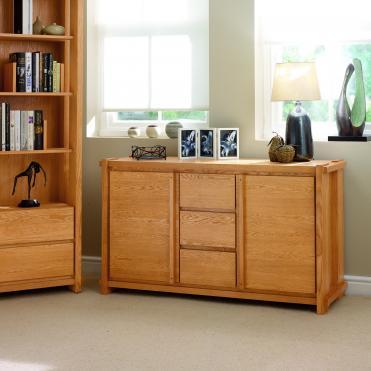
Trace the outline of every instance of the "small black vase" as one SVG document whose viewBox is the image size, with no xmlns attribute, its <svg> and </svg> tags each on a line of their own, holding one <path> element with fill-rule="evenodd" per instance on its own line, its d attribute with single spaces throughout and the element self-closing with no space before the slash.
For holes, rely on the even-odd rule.
<svg viewBox="0 0 371 371">
<path fill-rule="evenodd" d="M 296 102 L 296 106 L 294 110 L 290 113 L 287 119 L 286 128 L 286 145 L 292 145 L 295 149 L 295 154 L 294 161 L 300 162 L 303 161 L 309 161 L 313 159 L 313 141 L 311 127 L 311 121 L 307 113 L 302 107 L 300 102 Z"/>
<path fill-rule="evenodd" d="M 350 136 L 354 135 L 355 136 L 359 135 L 359 133 L 353 133 L 353 131 L 360 131 L 361 127 L 357 128 L 353 127 L 351 120 L 351 112 L 348 101 L 346 95 L 347 87 L 350 79 L 354 71 L 354 64 L 349 64 L 346 70 L 337 108 L 336 113 L 336 120 L 338 131 L 339 136 Z M 362 129 L 362 131 L 361 137 L 363 133 Z"/>
</svg>

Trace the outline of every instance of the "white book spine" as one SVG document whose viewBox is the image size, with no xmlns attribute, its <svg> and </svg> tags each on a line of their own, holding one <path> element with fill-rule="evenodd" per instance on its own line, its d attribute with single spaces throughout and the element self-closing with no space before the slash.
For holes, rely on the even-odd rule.
<svg viewBox="0 0 371 371">
<path fill-rule="evenodd" d="M 21 150 L 24 151 L 28 150 L 28 111 L 21 111 Z"/>
<path fill-rule="evenodd" d="M 14 117 L 15 125 L 15 149 L 16 151 L 20 151 L 21 149 L 21 111 L 18 110 L 13 112 L 15 112 L 15 119 Z"/>
<path fill-rule="evenodd" d="M 29 24 L 28 26 L 29 20 L 29 0 L 22 0 L 22 33 L 24 34 L 28 34 L 29 32 Z"/>
<path fill-rule="evenodd" d="M 35 78 L 35 88 L 36 92 L 40 92 L 40 54 L 38 51 L 36 54 L 36 61 L 35 76 L 32 77 Z"/>
<path fill-rule="evenodd" d="M 25 65 L 26 77 L 25 75 L 26 81 L 26 92 L 32 92 L 32 54 L 31 52 L 27 52 L 26 54 L 25 52 Z"/>
<path fill-rule="evenodd" d="M 10 151 L 15 151 L 15 111 L 11 110 L 10 113 Z"/>
<path fill-rule="evenodd" d="M 6 150 L 6 103 L 1 103 L 1 139 L 2 137 L 1 146 L 1 150 L 4 151 Z"/>
<path fill-rule="evenodd" d="M 34 111 L 28 111 L 28 142 L 27 149 L 29 150 L 33 150 L 34 148 Z"/>
<path fill-rule="evenodd" d="M 29 27 L 28 29 L 28 33 L 32 35 L 33 33 L 33 0 L 29 0 L 29 11 L 28 18 L 29 16 L 28 23 Z"/>
</svg>

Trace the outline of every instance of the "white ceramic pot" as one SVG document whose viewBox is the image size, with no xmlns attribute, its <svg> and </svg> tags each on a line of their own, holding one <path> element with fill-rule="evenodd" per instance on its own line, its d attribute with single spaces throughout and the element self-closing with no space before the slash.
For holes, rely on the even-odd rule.
<svg viewBox="0 0 371 371">
<path fill-rule="evenodd" d="M 146 129 L 146 135 L 150 138 L 158 138 L 161 134 L 161 128 L 156 125 L 148 125 Z"/>
<path fill-rule="evenodd" d="M 128 136 L 132 138 L 135 138 L 140 136 L 140 128 L 136 127 L 130 127 L 128 130 Z"/>
<path fill-rule="evenodd" d="M 173 139 L 178 138 L 178 129 L 182 128 L 184 126 L 179 122 L 173 121 L 175 122 L 170 122 L 166 125 L 165 130 L 166 133 L 168 137 Z"/>
</svg>

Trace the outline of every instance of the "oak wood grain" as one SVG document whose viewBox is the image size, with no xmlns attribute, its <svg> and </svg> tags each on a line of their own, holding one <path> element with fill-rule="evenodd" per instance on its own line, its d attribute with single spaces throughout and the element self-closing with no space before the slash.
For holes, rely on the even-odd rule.
<svg viewBox="0 0 371 371">
<path fill-rule="evenodd" d="M 62 243 L 58 244 L 53 244 L 33 245 L 20 247 L 0 248 L 0 283 L 10 282 L 57 277 L 72 277 L 74 272 L 73 256 L 74 250 L 73 243 Z"/>
<path fill-rule="evenodd" d="M 204 212 L 182 211 L 180 213 L 180 245 L 197 246 L 206 246 L 223 247 L 235 249 L 236 238 L 235 235 L 235 213 L 216 213 Z"/>
<path fill-rule="evenodd" d="M 180 175 L 180 208 L 196 208 L 201 209 L 205 208 L 209 209 L 211 208 L 230 211 L 235 209 L 235 177 L 231 175 L 199 174 L 181 174 Z"/>
<path fill-rule="evenodd" d="M 152 173 L 129 173 L 112 171 L 110 175 L 109 185 L 110 189 L 109 206 L 109 244 L 110 248 L 109 259 L 109 271 L 110 279 L 128 280 L 170 282 L 170 266 L 171 262 L 170 245 L 170 212 L 169 208 L 172 174 Z"/>
<path fill-rule="evenodd" d="M 245 288 L 250 289 L 273 290 L 284 292 L 293 292 L 310 294 L 315 292 L 315 242 L 314 179 L 305 177 L 247 176 L 245 188 L 246 195 L 245 204 L 246 213 L 244 218 L 246 231 L 245 238 Z"/>
<path fill-rule="evenodd" d="M 180 249 L 180 284 L 187 284 L 204 286 L 227 287 L 236 287 L 236 257 L 235 253 L 209 251 L 189 250 Z"/>
</svg>

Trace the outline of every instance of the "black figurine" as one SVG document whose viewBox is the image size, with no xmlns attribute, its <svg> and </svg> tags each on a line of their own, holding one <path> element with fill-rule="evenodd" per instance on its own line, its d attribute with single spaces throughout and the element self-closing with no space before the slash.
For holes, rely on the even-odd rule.
<svg viewBox="0 0 371 371">
<path fill-rule="evenodd" d="M 15 176 L 13 190 L 12 195 L 15 194 L 18 178 L 23 177 L 28 177 L 28 200 L 23 200 L 19 203 L 18 207 L 23 208 L 31 208 L 40 206 L 40 202 L 35 199 L 31 199 L 31 181 L 32 184 L 32 188 L 35 187 L 36 179 L 38 173 L 43 172 L 45 181 L 44 184 L 44 188 L 46 185 L 47 179 L 45 170 L 43 169 L 41 165 L 37 162 L 32 161 L 26 170 L 22 172 Z M 32 182 L 32 176 L 34 181 Z"/>
</svg>

